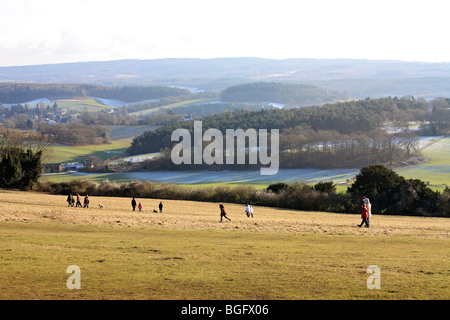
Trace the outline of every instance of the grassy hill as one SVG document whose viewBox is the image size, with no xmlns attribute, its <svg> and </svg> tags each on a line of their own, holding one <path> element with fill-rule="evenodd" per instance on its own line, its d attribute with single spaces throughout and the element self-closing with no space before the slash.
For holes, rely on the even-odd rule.
<svg viewBox="0 0 450 320">
<path fill-rule="evenodd" d="M 65 196 L 61 196 L 0 190 L 0 235 L 1 247 L 0 299 L 54 299 L 59 300 L 112 299 L 159 299 L 272 300 L 334 299 L 339 300 L 446 300 L 450 298 L 448 246 L 450 223 L 449 219 L 393 216 L 372 216 L 371 228 L 358 228 L 359 215 L 307 212 L 256 207 L 254 218 L 247 218 L 241 205 L 225 204 L 231 222 L 219 223 L 218 203 L 205 203 L 163 200 L 164 213 L 152 213 L 161 199 L 136 199 L 143 203 L 143 212 L 132 212 L 129 198 L 92 197 L 90 209 L 67 207 Z M 81 290 L 69 290 L 65 284 L 70 275 L 65 272 L 70 265 L 79 265 L 81 273 Z M 378 266 L 381 274 L 381 288 L 370 290 L 367 286 L 367 268 L 372 265 Z M 99 209 L 98 203 L 104 204 L 104 209 Z"/>
<path fill-rule="evenodd" d="M 61 145 L 51 146 L 48 155 L 44 157 L 44 162 L 50 163 L 67 162 L 80 162 L 86 160 L 87 157 L 91 156 L 95 156 L 103 160 L 109 159 L 114 156 L 123 156 L 126 150 L 129 146 L 132 141 L 128 138 L 114 141 L 110 144 L 97 145 L 77 146 L 67 146 Z"/>
<path fill-rule="evenodd" d="M 422 156 L 426 158 L 427 161 L 419 164 L 398 168 L 395 170 L 401 175 L 413 179 L 419 179 L 429 184 L 432 189 L 443 191 L 446 186 L 450 185 L 450 137 L 437 137 L 434 142 L 421 149 Z"/>
<path fill-rule="evenodd" d="M 45 157 L 44 162 L 48 163 L 69 162 L 77 162 L 85 160 L 88 156 L 95 156 L 103 160 L 111 159 L 113 157 L 121 157 L 125 156 L 126 150 L 131 144 L 132 139 L 146 131 L 158 128 L 159 126 L 140 125 L 136 126 L 130 125 L 119 125 L 115 126 L 109 126 L 111 142 L 111 144 L 78 146 L 56 145 L 50 146 L 48 154 Z"/>
<path fill-rule="evenodd" d="M 56 100 L 52 102 L 57 103 L 58 107 L 63 110 L 68 111 L 79 111 L 96 112 L 101 111 L 107 109 L 115 109 L 115 106 L 109 106 L 102 103 L 98 101 L 93 98 L 86 98 L 82 99 L 66 99 Z"/>
<path fill-rule="evenodd" d="M 164 110 L 169 110 L 174 108 L 183 107 L 187 107 L 191 105 L 195 105 L 204 103 L 215 100 L 216 99 L 193 99 L 195 100 L 190 100 L 173 103 L 153 108 L 146 109 L 134 112 L 131 112 L 130 115 L 138 117 L 143 117 L 148 116 L 155 112 L 158 112 Z"/>
</svg>

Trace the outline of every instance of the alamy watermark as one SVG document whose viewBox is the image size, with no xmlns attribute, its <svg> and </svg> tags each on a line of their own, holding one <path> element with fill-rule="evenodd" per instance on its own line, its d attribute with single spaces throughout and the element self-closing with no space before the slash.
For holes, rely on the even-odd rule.
<svg viewBox="0 0 450 320">
<path fill-rule="evenodd" d="M 205 164 L 209 165 L 216 164 L 224 164 L 225 157 L 225 164 L 246 164 L 246 154 L 248 154 L 248 164 L 259 164 L 266 167 L 260 167 L 260 175 L 274 175 L 278 172 L 279 166 L 279 129 L 271 129 L 270 136 L 270 146 L 268 139 L 269 137 L 267 129 L 262 129 L 258 130 L 252 129 L 226 129 L 225 140 L 225 149 L 223 135 L 220 130 L 212 128 L 208 129 L 203 133 L 201 121 L 194 121 L 193 141 L 190 132 L 186 129 L 177 129 L 172 132 L 171 141 L 181 141 L 172 148 L 171 155 L 171 159 L 173 163 L 177 165 L 184 164 Z M 203 142 L 210 142 L 210 143 L 203 148 Z M 193 162 L 192 159 L 192 145 L 193 147 Z M 248 139 L 248 146 L 245 145 Z"/>
<path fill-rule="evenodd" d="M 379 267 L 375 265 L 372 265 L 368 267 L 366 271 L 367 273 L 371 274 L 368 278 L 366 284 L 367 282 L 367 288 L 371 290 L 374 289 L 381 289 L 381 272 Z"/>
<path fill-rule="evenodd" d="M 67 288 L 71 290 L 74 289 L 81 289 L 81 272 L 80 267 L 75 265 L 72 265 L 67 268 L 66 273 L 72 274 L 70 275 L 66 282 Z"/>
</svg>

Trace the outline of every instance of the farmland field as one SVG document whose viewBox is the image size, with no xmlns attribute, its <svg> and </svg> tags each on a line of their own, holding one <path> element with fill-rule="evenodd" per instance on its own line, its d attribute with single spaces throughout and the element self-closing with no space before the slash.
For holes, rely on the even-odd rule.
<svg viewBox="0 0 450 320">
<path fill-rule="evenodd" d="M 115 107 L 104 104 L 100 102 L 93 98 L 87 98 L 85 99 L 75 99 L 55 100 L 55 101 L 60 109 L 66 110 L 85 111 L 92 111 L 96 112 L 110 108 L 114 109 Z"/>
<path fill-rule="evenodd" d="M 446 185 L 450 185 L 450 137 L 444 137 L 440 138 L 437 138 L 430 144 L 421 150 L 423 156 L 429 160 L 421 164 L 400 168 L 396 170 L 399 174 L 405 177 L 415 179 L 421 179 L 421 180 L 437 187 L 437 189 L 442 191 Z"/>
<path fill-rule="evenodd" d="M 151 181 L 157 183 L 173 183 L 191 186 L 197 186 L 232 185 L 241 185 L 245 184 L 259 187 L 264 185 L 265 189 L 268 185 L 281 181 L 286 182 L 301 181 L 305 183 L 316 183 L 320 181 L 329 181 L 333 180 L 337 183 L 345 183 L 346 179 L 352 178 L 360 171 L 357 169 L 331 169 L 327 170 L 307 169 L 280 169 L 278 174 L 274 176 L 263 176 L 259 175 L 259 171 L 168 171 L 142 172 L 104 173 L 99 174 L 79 173 L 74 173 L 62 175 L 55 174 L 47 175 L 43 178 L 53 181 L 69 181 L 75 179 L 87 179 L 99 183 L 106 179 L 117 182 L 123 182 L 135 180 L 142 181 Z"/>
<path fill-rule="evenodd" d="M 76 146 L 67 146 L 63 145 L 51 146 L 49 153 L 43 161 L 51 163 L 64 162 L 78 162 L 86 160 L 90 156 L 94 156 L 98 157 L 103 160 L 109 159 L 113 156 L 123 156 L 126 150 L 130 144 L 130 139 L 124 139 L 120 140 L 116 140 L 109 144 L 98 145 Z"/>
<path fill-rule="evenodd" d="M 44 162 L 50 163 L 67 162 L 77 162 L 82 161 L 91 156 L 95 156 L 103 160 L 111 159 L 113 157 L 124 157 L 126 149 L 131 145 L 132 139 L 136 136 L 141 134 L 146 131 L 154 130 L 160 126 L 152 126 L 144 125 L 134 126 L 128 125 L 126 126 L 109 126 L 110 130 L 110 137 L 112 141 L 110 144 L 77 146 L 59 145 L 50 146 L 48 154 L 45 157 Z"/>
<path fill-rule="evenodd" d="M 161 127 L 156 125 L 152 126 L 146 125 L 117 125 L 115 126 L 108 126 L 110 130 L 110 134 L 109 135 L 112 141 L 116 140 L 129 139 L 130 139 L 142 134 L 146 131 L 151 131 Z"/>
<path fill-rule="evenodd" d="M 388 216 L 372 216 L 371 228 L 358 228 L 359 215 L 310 212 L 261 207 L 256 207 L 254 218 L 246 218 L 241 205 L 225 204 L 230 221 L 219 223 L 218 203 L 163 200 L 164 213 L 152 213 L 161 199 L 136 199 L 143 203 L 143 212 L 132 212 L 129 198 L 92 197 L 89 209 L 67 207 L 64 196 L 0 190 L 0 267 L 0 299 L 82 299 L 159 299 L 272 300 L 335 299 L 339 300 L 408 299 L 448 300 L 450 296 L 450 259 L 449 244 L 450 220 L 443 218 Z M 81 289 L 68 290 L 66 269 L 73 265 L 79 266 L 81 274 Z M 370 289 L 367 284 L 369 266 L 378 266 L 380 273 L 380 289 Z"/>
<path fill-rule="evenodd" d="M 168 110 L 172 108 L 181 107 L 186 107 L 190 105 L 192 105 L 204 103 L 212 101 L 216 100 L 215 99 L 211 99 L 207 98 L 209 99 L 200 99 L 183 101 L 170 104 L 158 107 L 143 110 L 130 113 L 130 115 L 139 117 L 148 116 L 155 112 L 163 110 Z"/>
<path fill-rule="evenodd" d="M 299 181 L 311 184 L 321 181 L 332 181 L 338 185 L 338 191 L 344 191 L 351 184 L 347 183 L 359 172 L 359 168 L 351 168 L 347 169 L 280 169 L 276 175 L 270 176 L 261 176 L 258 171 L 187 171 L 131 172 L 118 173 L 90 174 L 46 175 L 45 179 L 55 181 L 68 181 L 74 179 L 89 179 L 100 184 L 105 179 L 118 182 L 124 182 L 133 180 L 150 181 L 158 183 L 171 183 L 184 184 L 192 186 L 212 186 L 220 184 L 236 185 L 241 184 L 248 184 L 260 188 L 266 187 L 270 184 L 278 182 L 286 182 Z M 433 190 L 443 191 L 450 181 L 450 137 L 427 138 L 422 141 L 424 147 L 420 152 L 429 160 L 424 163 L 395 168 L 396 172 L 408 179 L 419 179 L 428 183 Z M 109 145 L 77 147 L 53 147 L 54 152 L 50 162 L 84 159 L 90 155 L 95 155 L 104 160 L 116 156 L 122 157 L 132 139 L 115 140 Z M 113 132 L 117 132 L 117 136 L 132 135 L 133 129 L 125 127 L 115 127 Z M 155 127 L 142 127 L 135 130 L 151 130 Z"/>
</svg>

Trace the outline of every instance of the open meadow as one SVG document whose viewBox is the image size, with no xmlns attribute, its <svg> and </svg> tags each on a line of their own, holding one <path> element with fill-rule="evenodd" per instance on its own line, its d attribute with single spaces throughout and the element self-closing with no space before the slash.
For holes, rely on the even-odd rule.
<svg viewBox="0 0 450 320">
<path fill-rule="evenodd" d="M 84 99 L 67 99 L 55 100 L 59 108 L 60 108 L 66 111 L 72 111 L 95 112 L 107 109 L 113 109 L 116 107 L 112 106 L 106 105 L 100 101 L 94 98 L 86 98 Z"/>
<path fill-rule="evenodd" d="M 413 179 L 420 179 L 428 184 L 436 190 L 443 191 L 446 186 L 450 185 L 450 137 L 435 137 L 435 139 L 430 139 L 432 143 L 430 143 L 420 150 L 421 154 L 429 161 L 420 164 L 408 166 L 396 169 L 396 172 L 405 177 Z"/>
<path fill-rule="evenodd" d="M 38 299 L 79 300 L 91 299 L 218 300 L 288 300 L 321 299 L 354 300 L 391 299 L 420 299 L 445 300 L 450 298 L 450 220 L 445 218 L 390 216 L 372 215 L 370 228 L 359 228 L 360 215 L 301 211 L 255 206 L 254 218 L 247 218 L 243 205 L 224 203 L 230 220 L 219 223 L 219 203 L 214 203 L 153 199 L 135 199 L 143 204 L 143 211 L 131 211 L 131 198 L 91 197 L 90 208 L 67 207 L 66 196 L 4 190 L 0 191 L 0 299 Z M 67 280 L 72 275 L 65 271 L 74 264 L 80 268 L 80 289 L 68 289 Z M 368 266 L 378 266 L 380 289 L 368 286 Z M 161 200 L 164 205 L 163 213 L 153 212 Z"/>
<path fill-rule="evenodd" d="M 49 153 L 45 156 L 45 162 L 52 163 L 60 163 L 81 162 L 92 156 L 98 157 L 99 159 L 104 160 L 108 159 L 114 156 L 123 156 L 127 148 L 129 147 L 131 139 L 122 139 L 120 140 L 116 140 L 109 144 L 96 145 L 76 146 L 56 145 L 49 148 Z"/>
<path fill-rule="evenodd" d="M 169 110 L 173 108 L 182 107 L 187 107 L 191 105 L 203 104 L 204 103 L 210 102 L 215 100 L 217 99 L 213 99 L 207 98 L 205 99 L 198 99 L 183 101 L 157 107 L 141 110 L 142 111 L 131 112 L 130 115 L 140 117 L 148 116 L 152 114 L 152 113 L 159 112 L 165 110 Z"/>
</svg>

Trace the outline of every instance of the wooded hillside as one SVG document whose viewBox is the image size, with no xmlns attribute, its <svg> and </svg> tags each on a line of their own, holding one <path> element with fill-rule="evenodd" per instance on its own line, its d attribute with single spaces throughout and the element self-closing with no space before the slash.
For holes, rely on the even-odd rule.
<svg viewBox="0 0 450 320">
<path fill-rule="evenodd" d="M 334 130 L 340 133 L 345 134 L 360 132 L 367 132 L 382 124 L 384 120 L 405 119 L 412 119 L 415 115 L 419 118 L 425 118 L 427 110 L 427 103 L 423 100 L 414 100 L 393 98 L 372 99 L 346 102 L 309 107 L 286 109 L 276 109 L 256 111 L 245 111 L 225 112 L 221 114 L 201 118 L 203 129 L 213 128 L 220 129 L 224 134 L 226 129 L 240 128 L 245 130 L 250 128 L 257 129 L 280 129 L 280 133 L 301 125 L 309 125 L 314 131 L 325 130 Z M 178 128 L 184 128 L 193 131 L 193 122 L 179 122 L 144 134 L 134 139 L 132 145 L 128 150 L 130 154 L 137 154 L 151 152 L 158 152 L 161 148 L 171 147 L 173 143 L 170 140 L 171 133 Z"/>
<path fill-rule="evenodd" d="M 46 98 L 51 100 L 62 99 L 77 98 L 89 96 L 107 99 L 115 99 L 127 102 L 133 102 L 146 100 L 157 99 L 173 96 L 188 95 L 190 94 L 189 90 L 170 87 L 154 86 L 145 87 L 141 86 L 117 86 L 113 87 L 89 84 L 46 84 L 24 83 L 0 83 L 0 103 L 5 103 L 9 104 L 18 103 L 22 103 L 39 99 Z"/>
<path fill-rule="evenodd" d="M 346 93 L 335 90 L 335 91 L 326 90 L 312 85 L 300 84 L 279 83 L 273 82 L 258 82 L 254 83 L 249 83 L 230 87 L 221 92 L 220 97 L 222 101 L 231 102 L 272 102 L 284 104 L 309 105 L 319 104 L 339 100 L 348 99 L 348 95 Z"/>
<path fill-rule="evenodd" d="M 443 99 L 429 103 L 423 99 L 388 97 L 390 98 L 369 99 L 330 104 L 320 106 L 286 109 L 275 109 L 256 111 L 243 111 L 227 112 L 217 115 L 200 118 L 204 132 L 210 128 L 219 129 L 224 136 L 227 129 L 280 129 L 280 166 L 286 168 L 320 167 L 325 168 L 341 168 L 380 163 L 391 164 L 409 157 L 414 145 L 415 135 L 409 131 L 406 124 L 410 121 L 422 122 L 421 129 L 429 134 L 447 134 L 450 122 L 447 101 Z M 175 123 L 144 134 L 134 139 L 127 153 L 132 154 L 150 153 L 172 148 L 179 141 L 171 142 L 171 133 L 178 128 L 184 128 L 193 134 L 193 121 Z M 161 157 L 158 162 L 143 168 L 147 170 L 165 169 L 182 170 L 183 166 L 174 166 L 168 158 Z M 397 134 L 392 134 L 381 128 L 385 122 L 397 122 L 399 126 L 406 126 Z M 241 169 L 250 169 L 245 166 Z"/>
</svg>

